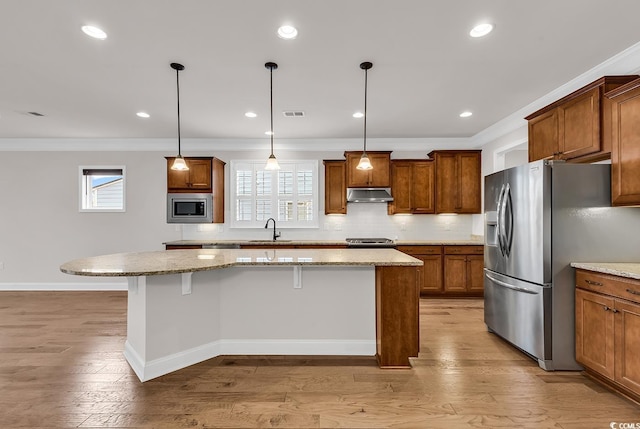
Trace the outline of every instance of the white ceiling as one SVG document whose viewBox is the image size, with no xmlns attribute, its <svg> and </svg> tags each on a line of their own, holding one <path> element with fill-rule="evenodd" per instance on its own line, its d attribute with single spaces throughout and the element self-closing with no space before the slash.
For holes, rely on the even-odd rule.
<svg viewBox="0 0 640 429">
<path fill-rule="evenodd" d="M 422 0 L 184 0 L 180 1 L 160 0 L 1 0 L 0 15 L 0 138 L 167 138 L 177 136 L 175 72 L 168 63 L 179 62 L 186 66 L 180 75 L 182 138 L 263 138 L 269 127 L 269 73 L 263 63 L 274 60 L 280 66 L 274 73 L 274 127 L 276 138 L 353 138 L 362 136 L 362 119 L 354 119 L 351 113 L 364 107 L 364 72 L 358 67 L 361 61 L 370 61 L 367 130 L 370 138 L 470 137 L 638 42 L 639 0 L 444 0 L 434 1 Z M 479 40 L 467 35 L 472 26 L 485 19 L 497 25 L 493 33 Z M 299 29 L 298 39 L 288 42 L 275 36 L 277 27 L 289 22 Z M 98 25 L 109 34 L 104 42 L 86 37 L 79 29 L 84 24 Z M 282 110 L 304 110 L 305 118 L 284 118 Z M 152 117 L 140 120 L 134 113 L 144 110 Z M 475 114 L 464 120 L 457 115 L 467 109 Z M 260 116 L 250 120 L 243 115 L 250 109 Z M 29 115 L 32 111 L 43 113 L 43 118 Z"/>
</svg>

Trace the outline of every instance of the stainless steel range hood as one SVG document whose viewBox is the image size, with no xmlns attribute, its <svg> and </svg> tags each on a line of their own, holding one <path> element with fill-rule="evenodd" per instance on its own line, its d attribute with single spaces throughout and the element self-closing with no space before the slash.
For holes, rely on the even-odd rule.
<svg viewBox="0 0 640 429">
<path fill-rule="evenodd" d="M 347 188 L 347 202 L 373 203 L 382 202 L 390 202 L 394 200 L 390 193 L 391 189 L 389 188 Z"/>
</svg>

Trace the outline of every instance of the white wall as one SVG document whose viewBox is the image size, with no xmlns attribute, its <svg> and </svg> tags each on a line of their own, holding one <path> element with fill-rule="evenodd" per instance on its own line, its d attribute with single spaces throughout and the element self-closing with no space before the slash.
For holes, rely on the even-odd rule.
<svg viewBox="0 0 640 429">
<path fill-rule="evenodd" d="M 264 229 L 229 229 L 229 168 L 226 168 L 225 225 L 175 225 L 166 223 L 166 155 L 173 155 L 172 151 L 35 151 L 0 151 L 3 167 L 0 171 L 0 254 L 0 289 L 33 289 L 54 287 L 61 288 L 90 288 L 99 283 L 102 288 L 123 287 L 125 279 L 72 276 L 59 272 L 59 266 L 68 260 L 111 253 L 162 250 L 162 242 L 183 239 L 267 239 L 271 232 Z M 349 236 L 380 236 L 397 239 L 467 239 L 471 236 L 472 216 L 439 216 L 435 215 L 387 216 L 386 204 L 349 204 L 347 216 L 324 216 L 324 178 L 321 159 L 342 159 L 344 149 L 315 151 L 276 150 L 279 159 L 317 159 L 319 163 L 320 208 L 320 228 L 311 230 L 295 229 L 282 229 L 282 239 L 343 239 Z M 126 213 L 95 213 L 79 212 L 79 169 L 80 165 L 124 165 L 126 169 Z M 226 162 L 236 159 L 266 159 L 268 151 L 190 150 L 186 144 L 185 156 L 215 156 Z M 408 151 L 394 151 L 391 158 L 424 158 L 434 147 L 423 145 L 419 149 Z"/>
</svg>

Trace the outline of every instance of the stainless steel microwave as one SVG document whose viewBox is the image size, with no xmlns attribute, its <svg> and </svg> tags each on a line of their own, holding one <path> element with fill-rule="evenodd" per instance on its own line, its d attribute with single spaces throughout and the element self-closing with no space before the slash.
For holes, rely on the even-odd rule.
<svg viewBox="0 0 640 429">
<path fill-rule="evenodd" d="M 169 193 L 167 196 L 167 223 L 212 223 L 213 217 L 212 194 L 202 193 Z"/>
</svg>

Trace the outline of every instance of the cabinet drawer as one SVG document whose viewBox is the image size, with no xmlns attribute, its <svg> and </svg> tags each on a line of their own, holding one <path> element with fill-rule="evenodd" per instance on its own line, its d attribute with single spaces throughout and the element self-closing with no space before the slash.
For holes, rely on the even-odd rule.
<svg viewBox="0 0 640 429">
<path fill-rule="evenodd" d="M 414 245 L 410 245 L 408 246 L 398 246 L 397 250 L 410 255 L 440 255 L 442 252 L 442 246 Z"/>
<path fill-rule="evenodd" d="M 578 269 L 576 272 L 576 287 L 595 292 L 621 298 L 638 303 L 640 303 L 640 281 L 616 276 L 592 272 Z"/>
<path fill-rule="evenodd" d="M 444 246 L 444 253 L 447 254 L 484 255 L 484 247 L 475 245 L 462 245 L 460 246 Z"/>
</svg>

